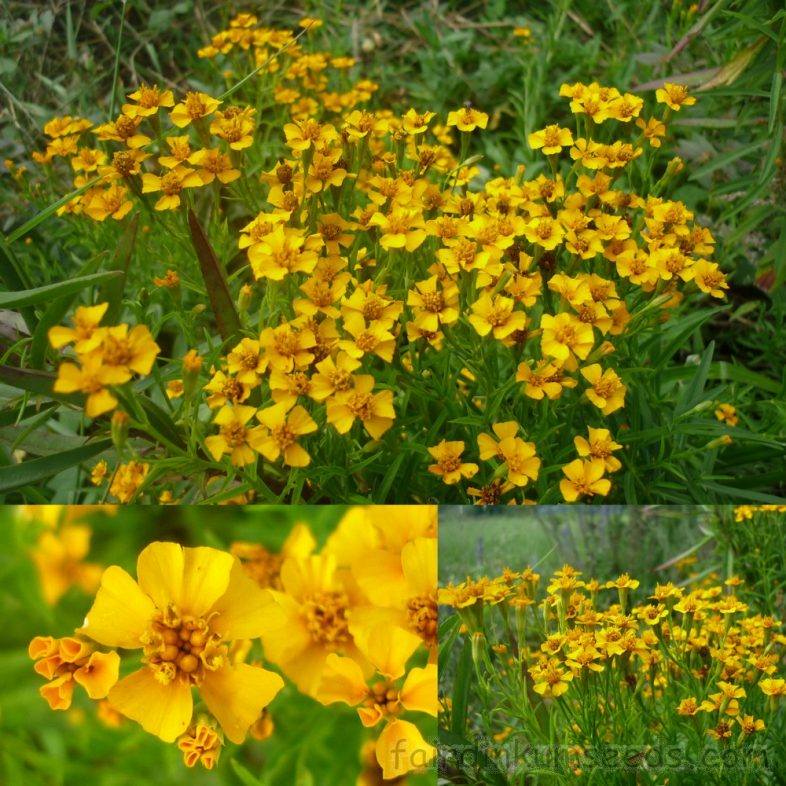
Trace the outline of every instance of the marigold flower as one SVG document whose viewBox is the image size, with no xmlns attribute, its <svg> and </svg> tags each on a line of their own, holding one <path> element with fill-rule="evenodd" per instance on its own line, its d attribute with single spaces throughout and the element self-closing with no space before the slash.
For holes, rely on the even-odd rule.
<svg viewBox="0 0 786 786">
<path fill-rule="evenodd" d="M 245 573 L 238 559 L 213 548 L 184 548 L 174 543 L 154 542 L 141 551 L 137 564 L 138 583 L 123 568 L 112 566 L 103 573 L 102 584 L 80 632 L 105 646 L 143 650 L 143 667 L 116 683 L 107 696 L 118 711 L 141 724 L 145 730 L 170 743 L 185 732 L 191 723 L 193 710 L 192 687 L 198 687 L 201 696 L 231 742 L 241 743 L 263 709 L 284 686 L 279 675 L 244 663 L 232 664 L 228 657 L 228 646 L 233 640 L 257 637 L 265 626 L 269 600 Z"/>
<path fill-rule="evenodd" d="M 376 394 L 372 393 L 376 379 L 370 375 L 358 375 L 353 378 L 353 388 L 336 393 L 327 402 L 327 421 L 333 425 L 340 434 L 348 433 L 356 418 L 360 419 L 365 429 L 373 439 L 378 439 L 391 427 L 396 416 L 393 406 L 393 393 L 389 389 Z"/>
<path fill-rule="evenodd" d="M 560 481 L 560 490 L 566 502 L 574 502 L 581 496 L 608 495 L 611 488 L 611 482 L 603 477 L 605 470 L 605 463 L 602 459 L 592 458 L 588 460 L 576 459 L 561 469 L 567 478 Z"/>
<path fill-rule="evenodd" d="M 688 89 L 683 85 L 665 82 L 662 88 L 656 89 L 656 100 L 660 103 L 664 103 L 671 109 L 678 112 L 682 106 L 690 106 L 696 104 L 696 98 L 688 95 Z"/>
<path fill-rule="evenodd" d="M 611 369 L 602 370 L 600 364 L 593 364 L 582 369 L 581 374 L 593 386 L 586 390 L 586 394 L 590 401 L 601 410 L 604 415 L 608 415 L 624 406 L 624 401 L 626 389 L 619 376 Z"/>
<path fill-rule="evenodd" d="M 473 463 L 462 463 L 461 454 L 464 450 L 465 445 L 464 441 L 447 442 L 443 439 L 438 445 L 428 448 L 428 451 L 437 463 L 428 466 L 428 471 L 441 477 L 445 484 L 450 485 L 458 483 L 462 477 L 469 478 L 473 477 L 478 471 L 478 465 Z"/>
<path fill-rule="evenodd" d="M 469 317 L 470 322 L 478 333 L 482 336 L 492 333 L 495 339 L 502 340 L 507 338 L 516 331 L 525 329 L 528 323 L 528 316 L 523 311 L 514 311 L 515 303 L 512 299 L 499 295 L 493 297 L 487 293 L 481 296 L 472 306 L 472 313 Z"/>
<path fill-rule="evenodd" d="M 59 349 L 74 341 L 74 349 L 79 354 L 85 354 L 96 348 L 101 342 L 102 335 L 99 329 L 99 325 L 108 308 L 109 303 L 101 303 L 94 306 L 80 306 L 75 310 L 73 318 L 74 327 L 56 326 L 50 328 L 47 334 L 51 346 L 55 349 Z"/>
<path fill-rule="evenodd" d="M 199 120 L 213 113 L 222 102 L 203 93 L 194 91 L 188 91 L 183 101 L 174 106 L 169 115 L 173 124 L 179 128 L 185 127 L 195 120 Z"/>
<path fill-rule="evenodd" d="M 206 182 L 195 170 L 185 167 L 177 166 L 161 176 L 148 173 L 142 175 L 142 193 L 163 192 L 163 194 L 155 204 L 155 210 L 170 210 L 178 208 L 181 203 L 180 194 L 184 188 L 200 187 Z"/>
<path fill-rule="evenodd" d="M 61 363 L 58 369 L 58 374 L 53 386 L 53 392 L 68 393 L 80 392 L 86 394 L 85 411 L 88 417 L 95 418 L 114 409 L 118 403 L 117 398 L 109 391 L 104 366 L 99 356 L 94 354 L 83 356 L 81 367 L 69 362 Z"/>
<path fill-rule="evenodd" d="M 114 474 L 110 488 L 110 494 L 117 498 L 121 503 L 125 504 L 130 502 L 134 499 L 145 480 L 149 472 L 150 464 L 135 461 L 131 461 L 126 464 L 122 464 L 117 467 Z"/>
<path fill-rule="evenodd" d="M 169 90 L 160 91 L 157 85 L 148 86 L 143 83 L 137 90 L 129 94 L 128 98 L 135 102 L 134 104 L 124 104 L 122 108 L 123 114 L 133 118 L 138 117 L 148 117 L 156 114 L 160 107 L 168 108 L 174 105 L 173 92 Z"/>
<path fill-rule="evenodd" d="M 233 466 L 241 467 L 253 462 L 256 457 L 254 452 L 261 452 L 261 446 L 266 437 L 266 430 L 263 426 L 247 427 L 248 423 L 257 412 L 255 407 L 236 404 L 232 406 L 224 405 L 214 418 L 214 423 L 220 427 L 220 434 L 210 436 L 205 439 L 205 446 L 216 461 L 220 461 L 224 454 L 230 454 L 230 460 Z"/>
<path fill-rule="evenodd" d="M 620 450 L 623 446 L 613 440 L 608 429 L 596 429 L 588 426 L 588 439 L 582 436 L 575 436 L 574 444 L 580 457 L 589 457 L 603 459 L 606 472 L 614 472 L 619 470 L 622 466 L 621 462 L 613 456 L 613 451 Z"/>
<path fill-rule="evenodd" d="M 572 134 L 568 128 L 562 128 L 556 124 L 551 125 L 547 125 L 544 129 L 528 134 L 528 141 L 531 148 L 535 150 L 541 149 L 545 155 L 551 155 L 560 153 L 562 148 L 571 146 L 573 142 Z"/>
<path fill-rule="evenodd" d="M 282 454 L 284 464 L 293 467 L 304 467 L 310 463 L 311 457 L 297 442 L 298 437 L 316 431 L 318 427 L 316 423 L 302 406 L 296 406 L 292 409 L 285 403 L 280 403 L 257 412 L 257 419 L 270 431 L 256 443 L 256 449 L 271 461 L 276 461 Z"/>
<path fill-rule="evenodd" d="M 486 129 L 488 122 L 488 115 L 485 113 L 468 106 L 466 106 L 461 109 L 449 112 L 447 122 L 448 127 L 454 126 L 463 132 L 472 132 L 477 128 Z"/>
<path fill-rule="evenodd" d="M 541 318 L 541 346 L 544 356 L 553 358 L 562 363 L 569 360 L 574 355 L 582 360 L 588 356 L 594 345 L 594 335 L 592 326 L 567 313 L 560 313 L 555 316 L 545 313 Z"/>
</svg>

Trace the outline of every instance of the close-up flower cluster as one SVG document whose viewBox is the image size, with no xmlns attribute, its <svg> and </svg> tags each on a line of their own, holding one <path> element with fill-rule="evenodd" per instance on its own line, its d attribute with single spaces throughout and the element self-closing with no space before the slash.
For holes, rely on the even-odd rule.
<svg viewBox="0 0 786 786">
<path fill-rule="evenodd" d="M 270 501 L 457 501 L 483 504 L 592 501 L 593 497 L 632 501 L 653 492 L 647 470 L 669 473 L 658 494 L 678 494 L 674 482 L 713 483 L 713 493 L 727 493 L 707 468 L 736 440 L 775 447 L 751 418 L 743 425 L 723 389 L 705 391 L 712 346 L 691 366 L 672 365 L 685 340 L 727 300 L 727 275 L 714 257 L 715 234 L 674 191 L 684 174 L 677 120 L 701 102 L 683 83 L 666 81 L 656 90 L 632 92 L 593 80 L 562 82 L 560 116 L 528 133 L 527 165 L 494 173 L 474 150 L 480 137 L 493 136 L 488 108 L 466 104 L 441 117 L 426 106 L 398 108 L 376 99 L 380 85 L 364 78 L 356 60 L 319 48 L 322 21 L 306 17 L 297 32 L 267 26 L 251 13 L 241 13 L 198 51 L 230 87 L 209 91 L 142 83 L 127 93 L 110 119 L 57 116 L 43 126 L 48 141 L 33 157 L 60 192 L 57 213 L 75 231 L 118 245 L 114 260 L 85 302 L 49 317 L 39 347 L 56 371 L 48 396 L 54 403 L 48 428 L 57 428 L 82 408 L 79 429 L 90 438 L 76 460 L 92 477 L 79 492 L 82 500 L 187 502 L 258 498 Z M 31 380 L 17 374 L 18 385 L 30 391 Z"/>
<path fill-rule="evenodd" d="M 344 739 L 342 752 L 320 764 L 318 737 L 302 750 L 298 772 L 323 767 L 325 783 L 346 783 L 353 772 L 352 782 L 423 783 L 433 756 L 437 709 L 436 507 L 326 508 L 324 513 L 309 515 L 307 508 L 220 508 L 212 526 L 195 515 L 189 528 L 196 534 L 212 528 L 212 545 L 183 545 L 173 540 L 153 540 L 140 549 L 134 570 L 87 561 L 97 551 L 90 534 L 115 530 L 114 540 L 139 537 L 132 513 L 56 507 L 20 509 L 6 525 L 32 544 L 27 558 L 35 562 L 43 599 L 57 609 L 65 599 L 84 608 L 77 628 L 41 626 L 26 648 L 40 682 L 38 689 L 50 710 L 78 713 L 86 732 L 97 725 L 115 726 L 114 746 L 144 745 L 139 736 L 157 738 L 182 759 L 184 766 L 228 771 L 249 770 L 289 772 L 287 758 L 310 723 Z M 218 544 L 233 532 L 244 536 Z M 118 562 L 131 564 L 127 552 Z M 264 522 L 279 535 L 270 537 Z M 59 596 L 51 589 L 59 579 Z"/>
</svg>

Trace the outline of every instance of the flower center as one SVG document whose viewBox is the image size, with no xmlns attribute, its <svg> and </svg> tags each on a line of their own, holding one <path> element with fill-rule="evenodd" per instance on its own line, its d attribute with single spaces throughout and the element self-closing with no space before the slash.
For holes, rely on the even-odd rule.
<svg viewBox="0 0 786 786">
<path fill-rule="evenodd" d="M 127 341 L 125 340 L 119 340 L 110 336 L 106 338 L 103 350 L 103 360 L 106 365 L 115 366 L 127 366 L 133 361 L 133 353 Z"/>
<path fill-rule="evenodd" d="M 336 651 L 344 644 L 350 641 L 347 616 L 348 599 L 345 593 L 337 591 L 320 591 L 309 597 L 305 602 L 303 612 L 306 626 L 311 636 L 313 642 L 322 646 L 331 651 Z"/>
<path fill-rule="evenodd" d="M 402 708 L 398 696 L 398 692 L 391 681 L 379 681 L 370 688 L 368 696 L 364 704 L 370 708 L 378 707 L 383 714 L 388 717 L 392 717 L 398 714 Z"/>
<path fill-rule="evenodd" d="M 247 431 L 243 424 L 237 423 L 221 426 L 221 433 L 230 448 L 241 447 L 246 441 Z"/>
<path fill-rule="evenodd" d="M 145 661 L 153 671 L 156 679 L 166 685 L 177 679 L 189 685 L 199 685 L 207 671 L 215 671 L 224 665 L 227 648 L 220 643 L 220 636 L 210 630 L 210 617 L 206 618 L 180 614 L 174 604 L 169 604 L 166 610 L 157 612 L 150 627 L 141 637 L 144 650 Z"/>
<path fill-rule="evenodd" d="M 364 421 L 369 420 L 372 416 L 373 397 L 367 393 L 354 393 L 347 403 L 347 406 L 354 415 Z"/>
<path fill-rule="evenodd" d="M 426 310 L 434 313 L 438 313 L 442 311 L 444 307 L 444 298 L 442 292 L 429 292 L 422 294 L 423 306 Z"/>
<path fill-rule="evenodd" d="M 437 643 L 437 627 L 438 623 L 437 604 L 434 596 L 416 596 L 408 600 L 407 607 L 407 616 L 410 629 L 422 638 L 427 647 L 435 647 Z"/>
</svg>

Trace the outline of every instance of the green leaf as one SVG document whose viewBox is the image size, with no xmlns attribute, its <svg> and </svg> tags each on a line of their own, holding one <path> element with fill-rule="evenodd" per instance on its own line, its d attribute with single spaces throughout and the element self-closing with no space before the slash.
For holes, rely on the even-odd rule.
<svg viewBox="0 0 786 786">
<path fill-rule="evenodd" d="M 700 180 L 704 177 L 756 151 L 767 143 L 768 139 L 765 138 L 748 145 L 742 146 L 723 154 L 712 157 L 708 163 L 694 171 L 689 178 L 692 180 Z"/>
<path fill-rule="evenodd" d="M 245 786 L 262 786 L 261 782 L 257 779 L 242 765 L 235 759 L 231 759 L 230 764 L 234 772 Z"/>
<path fill-rule="evenodd" d="M 0 378 L 5 385 L 36 394 L 43 395 L 56 400 L 68 403 L 79 404 L 83 401 L 83 396 L 79 394 L 68 394 L 54 393 L 52 389 L 56 376 L 50 372 L 19 368 L 2 365 L 0 369 Z"/>
<path fill-rule="evenodd" d="M 471 641 L 467 636 L 462 650 L 454 679 L 452 700 L 451 721 L 451 732 L 463 736 L 467 720 L 467 713 L 471 683 L 474 676 L 474 666 L 472 656 Z"/>
<path fill-rule="evenodd" d="M 241 329 L 241 324 L 229 289 L 225 271 L 218 259 L 209 241 L 205 232 L 193 211 L 189 209 L 188 220 L 193 244 L 195 249 L 206 288 L 216 320 L 219 332 L 224 340 L 238 336 Z"/>
<path fill-rule="evenodd" d="M 95 177 L 82 186 L 67 194 L 40 212 L 26 223 L 9 234 L 5 239 L 9 244 L 12 243 L 28 234 L 50 216 L 54 214 L 61 207 L 65 205 L 75 197 L 81 195 L 94 186 L 100 181 L 100 177 Z"/>
<path fill-rule="evenodd" d="M 18 309 L 44 302 L 76 292 L 93 285 L 105 282 L 121 276 L 120 272 L 109 271 L 67 280 L 37 288 L 13 292 L 0 292 L 0 308 Z"/>
<path fill-rule="evenodd" d="M 33 284 L 24 267 L 20 266 L 8 243 L 0 232 L 0 277 L 10 291 L 18 291 L 31 288 Z M 21 310 L 21 314 L 28 328 L 32 332 L 36 324 L 36 315 L 32 308 L 26 307 Z"/>
<path fill-rule="evenodd" d="M 674 413 L 676 417 L 689 411 L 699 404 L 704 398 L 703 393 L 708 377 L 715 346 L 714 341 L 712 341 L 705 350 L 700 363 L 694 375 L 677 402 Z"/>
<path fill-rule="evenodd" d="M 141 406 L 151 426 L 163 437 L 175 446 L 181 449 L 185 449 L 185 443 L 172 418 L 167 412 L 145 396 L 139 396 L 137 400 Z"/>
<path fill-rule="evenodd" d="M 107 439 L 86 443 L 86 445 L 54 455 L 36 459 L 0 468 L 0 492 L 6 492 L 30 484 L 34 484 L 74 467 L 106 450 L 112 448 L 112 441 Z"/>
<path fill-rule="evenodd" d="M 129 267 L 136 241 L 140 213 L 136 212 L 132 217 L 120 238 L 108 270 L 116 271 L 116 277 L 106 282 L 102 287 L 99 294 L 98 302 L 108 302 L 109 306 L 105 315 L 105 324 L 114 324 L 120 319 L 122 307 L 122 297 L 125 289 Z"/>
<path fill-rule="evenodd" d="M 461 622 L 460 617 L 456 614 L 451 614 L 448 618 L 443 621 L 438 630 L 438 673 L 443 674 L 445 672 L 452 649 L 461 627 Z"/>
</svg>

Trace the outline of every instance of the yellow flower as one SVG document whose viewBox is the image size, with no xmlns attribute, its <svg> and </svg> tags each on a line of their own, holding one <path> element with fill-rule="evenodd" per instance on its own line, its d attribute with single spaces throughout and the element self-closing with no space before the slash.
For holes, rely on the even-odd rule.
<svg viewBox="0 0 786 786">
<path fill-rule="evenodd" d="M 573 679 L 573 673 L 562 669 L 558 661 L 551 659 L 528 670 L 534 681 L 533 690 L 544 697 L 558 697 L 562 695 L 568 690 L 569 684 Z"/>
<path fill-rule="evenodd" d="M 448 112 L 447 127 L 454 126 L 463 132 L 472 132 L 477 128 L 486 129 L 488 122 L 488 115 L 484 113 L 467 106 L 456 111 Z"/>
<path fill-rule="evenodd" d="M 613 451 L 621 449 L 623 446 L 613 440 L 608 429 L 596 429 L 588 426 L 588 439 L 582 436 L 575 436 L 574 444 L 580 457 L 588 457 L 603 459 L 606 472 L 615 472 L 622 467 L 621 462 L 613 456 Z"/>
<path fill-rule="evenodd" d="M 692 269 L 694 276 L 694 281 L 701 291 L 716 298 L 723 298 L 726 296 L 724 290 L 729 288 L 725 275 L 719 268 L 718 264 L 701 259 L 693 264 Z"/>
<path fill-rule="evenodd" d="M 258 243 L 249 248 L 248 256 L 255 279 L 268 278 L 277 281 L 283 280 L 289 274 L 299 272 L 310 274 L 314 271 L 318 258 L 317 253 L 308 246 L 304 237 L 297 230 L 286 228 L 279 224 Z"/>
<path fill-rule="evenodd" d="M 222 102 L 201 92 L 189 91 L 182 102 L 175 105 L 170 114 L 170 118 L 173 124 L 179 128 L 185 127 L 195 120 L 199 120 L 213 113 Z"/>
<path fill-rule="evenodd" d="M 141 724 L 146 731 L 170 743 L 187 730 L 192 720 L 194 686 L 230 741 L 242 744 L 248 729 L 283 686 L 281 678 L 274 673 L 242 663 L 233 664 L 228 657 L 228 645 L 236 639 L 256 638 L 265 627 L 269 600 L 244 572 L 237 558 L 209 547 L 185 548 L 175 543 L 153 542 L 142 551 L 137 562 L 138 584 L 123 568 L 112 566 L 105 571 L 94 603 L 80 632 L 105 646 L 143 650 L 143 667 L 118 682 L 109 692 L 108 699 L 119 712 Z"/>
<path fill-rule="evenodd" d="M 209 127 L 210 133 L 225 141 L 232 150 L 242 150 L 251 146 L 253 142 L 255 109 L 251 107 L 242 108 L 230 105 L 225 111 L 217 111 Z"/>
<path fill-rule="evenodd" d="M 85 197 L 83 204 L 84 213 L 96 221 L 103 221 L 109 216 L 118 221 L 125 217 L 133 207 L 133 203 L 127 199 L 128 189 L 123 186 L 111 185 L 104 189 L 92 189 Z"/>
<path fill-rule="evenodd" d="M 601 410 L 604 415 L 608 415 L 624 406 L 626 388 L 617 374 L 611 369 L 602 370 L 600 364 L 593 364 L 581 369 L 581 374 L 593 386 L 587 389 L 586 394 L 590 401 Z"/>
<path fill-rule="evenodd" d="M 523 362 L 518 365 L 516 376 L 516 382 L 525 382 L 522 392 L 527 396 L 536 400 L 541 400 L 546 396 L 552 401 L 560 398 L 564 388 L 570 388 L 575 387 L 577 383 L 575 379 L 565 376 L 563 370 L 553 362 L 540 360 L 534 370 L 528 362 Z"/>
<path fill-rule="evenodd" d="M 96 348 L 101 343 L 101 333 L 98 328 L 101 321 L 108 308 L 109 303 L 101 303 L 91 307 L 81 306 L 75 310 L 73 319 L 74 327 L 54 326 L 48 332 L 48 338 L 51 346 L 55 349 L 59 349 L 74 341 L 74 349 L 79 354 L 84 354 Z"/>
<path fill-rule="evenodd" d="M 554 316 L 545 313 L 541 319 L 541 345 L 542 351 L 545 356 L 554 358 L 562 364 L 574 355 L 582 360 L 588 356 L 594 345 L 594 335 L 592 326 L 567 313 L 561 313 Z"/>
<path fill-rule="evenodd" d="M 666 136 L 666 126 L 660 121 L 653 117 L 645 121 L 644 118 L 637 118 L 636 125 L 642 129 L 644 137 L 648 140 L 651 147 L 658 148 L 661 146 L 661 138 Z"/>
<path fill-rule="evenodd" d="M 576 459 L 561 469 L 567 478 L 560 481 L 560 490 L 566 502 L 574 502 L 581 496 L 607 495 L 611 488 L 611 482 L 603 477 L 605 470 L 605 462 L 601 459 L 593 458 L 588 460 Z"/>
<path fill-rule="evenodd" d="M 728 423 L 733 429 L 740 421 L 740 420 L 737 414 L 737 408 L 732 404 L 718 404 L 718 407 L 715 411 L 715 417 L 723 423 Z"/>
<path fill-rule="evenodd" d="M 148 117 L 156 114 L 160 107 L 172 107 L 174 104 L 173 94 L 171 90 L 160 91 L 157 85 L 148 86 L 144 83 L 135 91 L 130 93 L 128 97 L 136 103 L 134 104 L 124 104 L 122 108 L 122 112 L 129 117 Z"/>
<path fill-rule="evenodd" d="M 257 419 L 270 431 L 256 442 L 256 449 L 270 461 L 276 461 L 282 454 L 284 464 L 293 467 L 305 467 L 311 462 L 310 456 L 297 442 L 297 437 L 316 431 L 318 427 L 316 423 L 302 406 L 296 406 L 292 409 L 285 403 L 280 403 L 257 412 Z"/>
<path fill-rule="evenodd" d="M 89 526 L 77 524 L 67 524 L 58 531 L 54 532 L 47 531 L 40 534 L 30 554 L 32 560 L 36 567 L 43 596 L 47 604 L 54 606 L 71 586 L 77 586 L 86 592 L 93 592 L 98 585 L 101 569 L 100 565 L 83 562 L 90 548 L 91 530 Z"/>
<path fill-rule="evenodd" d="M 359 375 L 353 378 L 354 385 L 351 389 L 336 393 L 327 402 L 327 421 L 333 425 L 339 433 L 344 434 L 350 430 L 356 418 L 361 420 L 365 429 L 373 439 L 379 439 L 391 426 L 396 416 L 393 406 L 393 393 L 389 390 L 382 391 L 376 395 L 372 394 L 376 378 L 370 375 Z"/>
<path fill-rule="evenodd" d="M 427 130 L 429 123 L 436 113 L 428 111 L 421 113 L 416 112 L 414 108 L 410 108 L 402 118 L 402 126 L 406 133 L 412 136 L 423 133 Z"/>
<path fill-rule="evenodd" d="M 126 464 L 119 465 L 115 471 L 110 488 L 110 493 L 118 499 L 123 504 L 130 502 L 136 496 L 146 477 L 150 468 L 149 464 L 133 461 L 131 461 Z"/>
<path fill-rule="evenodd" d="M 566 128 L 561 128 L 556 124 L 546 126 L 544 129 L 528 134 L 528 141 L 531 148 L 535 150 L 541 149 L 545 155 L 550 155 L 560 153 L 562 148 L 571 146 L 573 143 L 573 138 L 570 130 Z"/>
<path fill-rule="evenodd" d="M 109 473 L 108 466 L 106 460 L 102 459 L 91 469 L 91 482 L 97 486 L 101 486 Z"/>
<path fill-rule="evenodd" d="M 420 211 L 400 208 L 394 208 L 387 214 L 377 212 L 370 218 L 370 224 L 379 227 L 381 232 L 380 245 L 387 250 L 404 248 L 408 252 L 414 251 L 423 243 L 427 236 L 424 220 Z"/>
<path fill-rule="evenodd" d="M 58 368 L 58 375 L 53 386 L 54 392 L 63 393 L 81 392 L 87 395 L 85 406 L 85 411 L 89 418 L 96 418 L 103 414 L 112 410 L 117 406 L 119 400 L 109 391 L 105 377 L 105 370 L 100 357 L 95 355 L 88 355 L 83 357 L 81 367 L 69 362 L 62 363 Z"/>
<path fill-rule="evenodd" d="M 498 295 L 493 298 L 490 294 L 485 293 L 472 306 L 472 313 L 469 317 L 470 322 L 478 333 L 482 336 L 492 333 L 495 339 L 502 340 L 509 337 L 512 333 L 526 329 L 528 322 L 527 315 L 521 311 L 514 311 L 515 303 L 512 299 Z"/>
<path fill-rule="evenodd" d="M 149 173 L 142 174 L 143 185 L 141 193 L 164 192 L 155 205 L 155 210 L 170 210 L 178 208 L 181 203 L 180 194 L 183 189 L 203 186 L 205 182 L 195 170 L 186 167 L 178 166 L 159 177 Z"/>
<path fill-rule="evenodd" d="M 201 149 L 188 156 L 188 162 L 199 168 L 196 173 L 201 180 L 202 184 L 210 184 L 217 178 L 221 183 L 226 184 L 234 181 L 241 176 L 240 170 L 234 168 L 229 156 L 216 149 Z"/>
<path fill-rule="evenodd" d="M 265 622 L 260 634 L 266 657 L 276 664 L 306 694 L 315 695 L 321 681 L 328 656 L 333 653 L 345 656 L 359 663 L 367 675 L 369 667 L 367 661 L 357 648 L 349 628 L 352 610 L 366 602 L 346 572 L 339 570 L 335 556 L 327 553 L 300 558 L 292 557 L 285 560 L 280 571 L 281 590 L 266 589 Z"/>
<path fill-rule="evenodd" d="M 525 442 L 517 436 L 519 429 L 519 424 L 515 421 L 510 421 L 493 424 L 492 428 L 499 440 L 498 443 L 491 435 L 484 433 L 479 435 L 477 441 L 481 460 L 487 460 L 495 456 L 506 465 L 508 482 L 518 487 L 522 487 L 538 478 L 541 461 L 536 455 L 535 445 L 531 442 Z"/>
<path fill-rule="evenodd" d="M 696 98 L 688 95 L 687 87 L 677 84 L 665 82 L 662 88 L 656 89 L 656 100 L 660 103 L 665 103 L 670 108 L 675 111 L 679 111 L 682 106 L 690 106 L 696 104 Z"/>
<path fill-rule="evenodd" d="M 99 357 L 102 365 L 102 377 L 105 382 L 111 384 L 122 384 L 131 379 L 133 373 L 143 376 L 149 376 L 156 358 L 160 352 L 160 348 L 154 341 L 149 329 L 146 325 L 136 325 L 130 332 L 128 323 L 106 328 L 102 334 L 102 342 L 93 354 Z"/>
<path fill-rule="evenodd" d="M 266 430 L 262 425 L 250 428 L 246 425 L 257 412 L 255 407 L 236 404 L 231 407 L 226 405 L 215 415 L 214 423 L 220 427 L 220 434 L 210 436 L 205 439 L 205 446 L 216 461 L 220 461 L 224 454 L 229 453 L 231 462 L 233 466 L 241 467 L 253 462 L 256 458 L 255 451 L 260 453 L 262 443 L 266 436 Z"/>
<path fill-rule="evenodd" d="M 429 465 L 428 471 L 441 477 L 445 484 L 450 485 L 458 483 L 462 477 L 469 478 L 473 477 L 478 471 L 478 465 L 473 463 L 462 463 L 461 454 L 464 450 L 465 445 L 464 441 L 447 442 L 443 439 L 438 445 L 428 448 L 428 452 L 438 463 Z"/>
<path fill-rule="evenodd" d="M 144 118 L 140 117 L 133 117 L 123 114 L 121 114 L 116 121 L 106 123 L 95 128 L 94 132 L 99 140 L 104 141 L 110 140 L 121 142 L 129 148 L 134 149 L 140 148 L 151 142 L 151 138 L 145 135 L 137 133 L 137 128 Z"/>
</svg>

